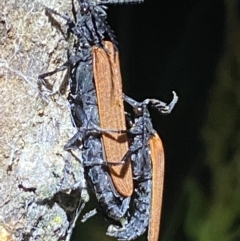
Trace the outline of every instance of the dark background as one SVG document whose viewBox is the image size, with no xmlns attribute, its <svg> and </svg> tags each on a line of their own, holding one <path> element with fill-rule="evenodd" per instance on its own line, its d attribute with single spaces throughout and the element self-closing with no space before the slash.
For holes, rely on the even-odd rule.
<svg viewBox="0 0 240 241">
<path fill-rule="evenodd" d="M 211 113 L 225 100 L 220 97 L 217 104 L 215 99 L 222 73 L 219 67 L 225 53 L 229 50 L 227 41 L 231 27 L 236 27 L 238 16 L 236 14 L 236 22 L 232 25 L 228 17 L 231 9 L 237 9 L 237 1 L 208 0 L 204 1 L 196 0 L 147 0 L 142 4 L 136 4 L 118 5 L 109 7 L 108 16 L 109 23 L 115 31 L 119 43 L 119 47 L 123 81 L 125 93 L 137 100 L 143 100 L 148 97 L 152 97 L 170 102 L 172 97 L 172 90 L 176 91 L 179 97 L 179 101 L 172 113 L 168 116 L 161 116 L 153 111 L 151 115 L 154 126 L 160 135 L 164 143 L 166 158 L 165 183 L 160 240 L 168 241 L 181 240 L 185 241 L 196 240 L 210 241 L 221 240 L 240 240 L 238 227 L 239 217 L 234 216 L 230 221 L 233 225 L 226 225 L 226 228 L 217 224 L 209 213 L 216 207 L 219 200 L 214 189 L 218 183 L 215 176 L 220 174 L 215 171 L 209 156 L 212 151 L 208 146 L 209 140 L 206 136 L 211 129 L 209 122 L 214 126 L 218 122 L 218 116 L 225 111 L 219 107 L 218 114 L 211 118 Z M 84 232 L 88 240 L 111 240 L 104 235 L 107 225 L 99 214 L 99 217 L 95 217 L 87 224 L 81 225 L 73 240 L 82 240 Z M 215 225 L 220 234 L 220 229 L 226 230 L 222 236 L 211 234 L 211 226 L 214 231 Z M 225 64 L 226 68 L 238 70 L 237 63 L 232 67 Z M 216 208 L 219 215 L 224 221 L 224 215 Z M 239 83 L 239 77 L 237 73 L 234 77 Z M 230 8 L 230 2 L 235 3 L 234 7 Z M 225 91 L 224 84 L 222 84 L 221 91 Z M 146 236 L 136 240 L 146 240 Z M 228 105 L 233 106 L 234 100 Z M 99 227 L 101 222 L 105 227 Z M 229 64 L 233 61 L 228 58 Z M 235 232 L 239 234 L 230 236 Z M 224 128 L 224 124 L 218 128 Z M 240 213 L 237 209 L 234 213 Z M 205 228 L 209 223 L 209 228 Z"/>
</svg>

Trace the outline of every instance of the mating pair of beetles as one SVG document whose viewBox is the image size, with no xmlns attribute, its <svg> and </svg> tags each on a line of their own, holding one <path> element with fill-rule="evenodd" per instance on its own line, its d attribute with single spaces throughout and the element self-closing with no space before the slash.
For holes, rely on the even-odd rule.
<svg viewBox="0 0 240 241">
<path fill-rule="evenodd" d="M 115 36 L 107 22 L 106 5 L 111 4 L 135 2 L 137 0 L 78 0 L 79 6 L 74 16 L 74 20 L 51 9 L 46 10 L 65 19 L 70 32 L 75 36 L 76 43 L 74 53 L 70 55 L 67 62 L 61 67 L 53 71 L 40 75 L 39 78 L 43 80 L 48 76 L 69 67 L 69 74 L 70 92 L 68 97 L 73 123 L 77 130 L 75 135 L 64 146 L 65 151 L 77 148 L 82 149 L 82 162 L 88 184 L 95 194 L 98 201 L 98 207 L 84 216 L 82 220 L 86 220 L 97 212 L 101 212 L 111 223 L 106 234 L 121 240 L 133 240 L 144 233 L 148 226 L 148 241 L 158 241 L 160 222 L 164 173 L 164 153 L 161 140 L 153 127 L 148 109 L 150 107 L 155 109 L 162 114 L 169 114 L 178 100 L 177 95 L 173 92 L 174 97 L 170 105 L 155 99 L 147 99 L 142 102 L 138 102 L 123 94 L 119 60 Z M 132 107 L 132 112 L 127 114 L 124 110 L 124 102 Z"/>
</svg>

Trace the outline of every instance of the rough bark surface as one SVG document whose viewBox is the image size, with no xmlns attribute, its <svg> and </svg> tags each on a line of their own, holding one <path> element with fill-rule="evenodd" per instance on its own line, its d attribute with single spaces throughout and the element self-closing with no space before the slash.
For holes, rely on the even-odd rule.
<svg viewBox="0 0 240 241">
<path fill-rule="evenodd" d="M 65 240 L 67 231 L 75 214 L 76 208 L 80 199 L 80 193 L 77 188 L 85 186 L 82 167 L 79 161 L 70 153 L 63 150 L 63 146 L 75 131 L 72 125 L 66 97 L 68 92 L 66 83 L 66 72 L 61 72 L 49 78 L 49 82 L 46 87 L 39 89 L 40 85 L 37 79 L 38 74 L 53 70 L 56 66 L 60 66 L 67 60 L 67 50 L 69 45 L 60 29 L 66 30 L 65 22 L 59 18 L 55 22 L 44 10 L 45 5 L 62 13 L 66 12 L 71 13 L 71 1 L 46 0 L 42 1 L 14 0 L 0 1 L 0 85 L 0 199 L 0 241 L 21 240 Z"/>
</svg>

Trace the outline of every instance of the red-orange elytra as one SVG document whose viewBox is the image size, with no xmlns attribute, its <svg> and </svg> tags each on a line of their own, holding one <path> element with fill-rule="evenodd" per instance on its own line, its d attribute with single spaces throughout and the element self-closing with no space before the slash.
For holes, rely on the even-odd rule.
<svg viewBox="0 0 240 241">
<path fill-rule="evenodd" d="M 115 51 L 112 43 L 106 40 L 105 47 L 109 53 L 108 53 L 102 48 L 93 47 L 93 69 L 98 103 L 100 122 L 100 127 L 103 129 L 126 130 L 126 126 L 123 102 L 122 83 L 119 60 L 118 52 Z M 121 134 L 113 133 L 103 133 L 103 143 L 107 160 L 113 162 L 120 162 L 129 148 L 128 145 L 127 135 L 125 133 Z M 109 166 L 112 179 L 116 188 L 120 194 L 126 197 L 131 196 L 133 191 L 133 185 L 131 165 L 131 161 L 127 161 L 124 165 Z"/>
<path fill-rule="evenodd" d="M 152 166 L 152 192 L 151 203 L 150 216 L 148 232 L 148 241 L 158 241 L 160 228 L 160 221 L 161 215 L 162 201 L 164 182 L 164 151 L 161 139 L 160 138 L 156 132 L 153 137 L 149 140 L 150 150 L 151 150 Z"/>
</svg>

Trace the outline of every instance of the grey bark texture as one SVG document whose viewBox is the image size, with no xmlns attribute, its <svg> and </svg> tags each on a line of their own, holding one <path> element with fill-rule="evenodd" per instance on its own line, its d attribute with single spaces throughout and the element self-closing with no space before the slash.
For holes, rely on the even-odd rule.
<svg viewBox="0 0 240 241">
<path fill-rule="evenodd" d="M 39 84 L 37 78 L 39 74 L 50 71 L 64 63 L 67 59 L 67 51 L 69 44 L 60 29 L 66 32 L 65 22 L 59 18 L 55 21 L 45 13 L 44 6 L 50 7 L 61 13 L 71 13 L 71 1 L 41 0 L 37 1 L 19 0 L 0 1 L 0 116 L 0 241 L 44 240 L 48 241 L 66 240 L 68 230 L 75 215 L 76 210 L 82 197 L 87 199 L 86 185 L 80 160 L 81 153 L 70 153 L 63 150 L 63 146 L 76 131 L 72 126 L 67 99 L 68 87 L 66 83 L 67 75 L 66 71 L 51 76 L 46 86 L 40 89 L 43 85 Z"/>
</svg>

